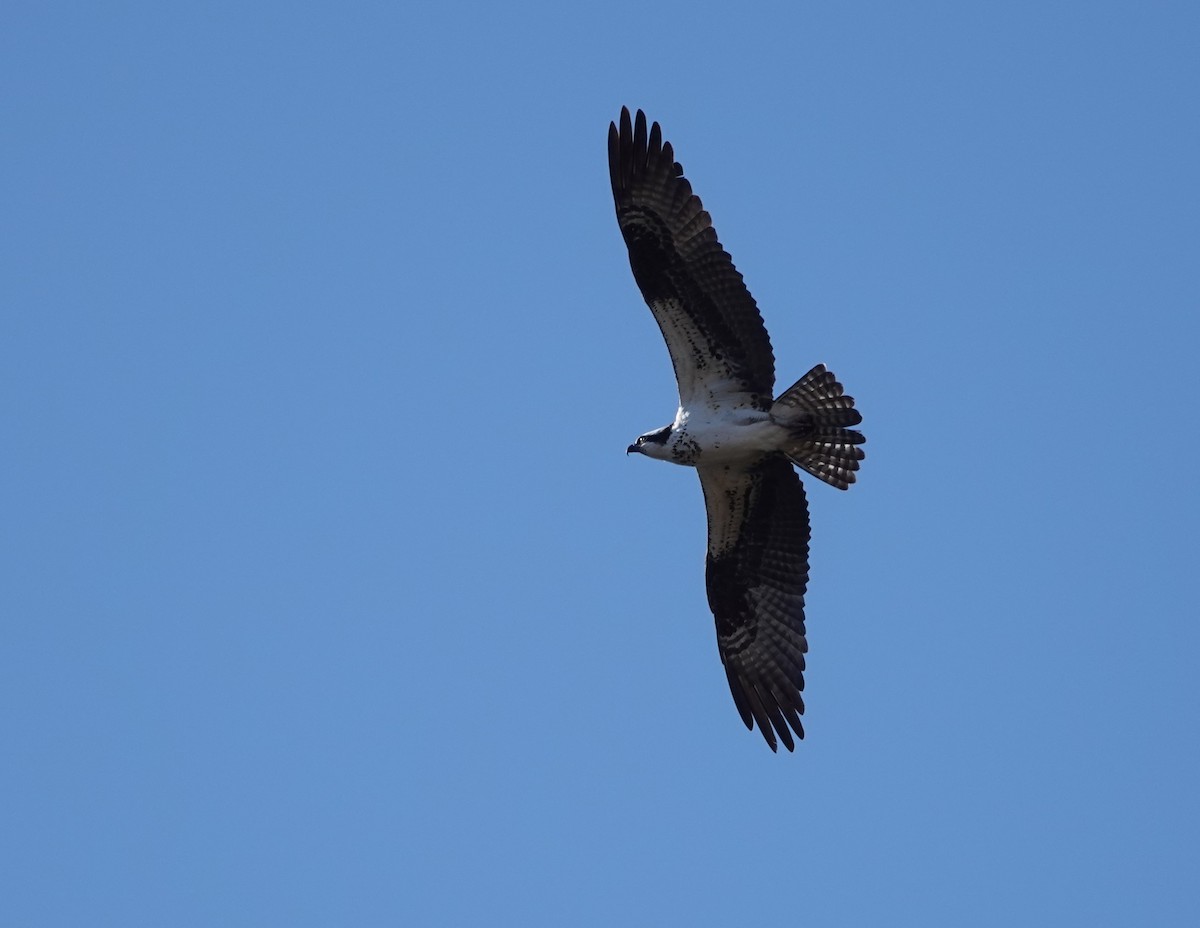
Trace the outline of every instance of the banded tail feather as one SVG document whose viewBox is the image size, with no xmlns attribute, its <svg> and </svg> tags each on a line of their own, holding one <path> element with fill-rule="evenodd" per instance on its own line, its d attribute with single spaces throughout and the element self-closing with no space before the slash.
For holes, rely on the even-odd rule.
<svg viewBox="0 0 1200 928">
<path fill-rule="evenodd" d="M 843 491 L 856 481 L 855 474 L 866 454 L 859 446 L 866 441 L 862 433 L 848 427 L 862 422 L 861 414 L 855 409 L 853 397 L 846 395 L 841 382 L 822 364 L 818 364 L 775 400 L 770 411 L 771 418 L 778 424 L 792 431 L 791 439 L 783 448 L 784 454 L 795 464 L 813 476 Z"/>
</svg>

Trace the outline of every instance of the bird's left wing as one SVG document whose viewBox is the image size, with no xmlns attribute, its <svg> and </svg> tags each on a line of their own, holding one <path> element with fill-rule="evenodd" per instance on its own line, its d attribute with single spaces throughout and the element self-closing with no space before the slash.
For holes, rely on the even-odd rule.
<svg viewBox="0 0 1200 928">
<path fill-rule="evenodd" d="M 719 649 L 735 704 L 748 729 L 756 725 L 772 750 L 777 749 L 776 734 L 790 752 L 794 747 L 792 732 L 802 739 L 803 677 L 807 647 L 804 620 L 804 597 L 808 576 L 809 521 L 805 493 L 800 480 L 785 457 L 770 455 L 748 468 L 698 467 L 707 509 L 709 536 L 706 576 L 708 599 L 715 618 Z"/>
<path fill-rule="evenodd" d="M 656 121 L 648 129 L 645 115 L 639 109 L 634 120 L 623 107 L 619 126 L 610 123 L 608 146 L 610 176 L 618 223 L 627 246 L 634 277 L 662 332 L 674 366 L 683 406 L 748 403 L 764 410 L 771 406 L 774 383 L 774 359 L 770 341 L 755 301 L 719 241 L 709 215 L 692 189 Z"/>
</svg>

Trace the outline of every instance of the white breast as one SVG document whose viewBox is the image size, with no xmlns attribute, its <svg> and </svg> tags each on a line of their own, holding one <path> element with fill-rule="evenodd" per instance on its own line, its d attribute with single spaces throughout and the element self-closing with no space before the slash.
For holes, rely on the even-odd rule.
<svg viewBox="0 0 1200 928">
<path fill-rule="evenodd" d="M 788 432 L 771 421 L 767 412 L 749 407 L 720 411 L 708 409 L 690 410 L 681 407 L 677 415 L 671 441 L 672 450 L 681 461 L 694 466 L 728 464 L 754 460 L 767 453 L 779 450 Z"/>
</svg>

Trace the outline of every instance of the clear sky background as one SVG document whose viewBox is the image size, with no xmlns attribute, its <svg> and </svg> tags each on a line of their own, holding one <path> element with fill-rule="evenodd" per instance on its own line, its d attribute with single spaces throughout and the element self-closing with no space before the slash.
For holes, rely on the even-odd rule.
<svg viewBox="0 0 1200 928">
<path fill-rule="evenodd" d="M 513 925 L 1200 925 L 1200 610 L 1196 601 L 1200 271 L 1200 8 L 1194 2 L 614 3 L 7 3 L 0 17 L 1 288 L 0 923 L 14 926 Z M 813 482 L 807 740 L 776 756 L 738 720 L 719 661 L 703 587 L 704 511 L 694 473 L 623 453 L 632 438 L 673 418 L 676 398 L 667 352 L 632 280 L 607 186 L 605 134 L 624 103 L 659 120 L 768 320 L 782 387 L 823 360 L 859 400 L 869 445 L 861 482 L 845 494 Z"/>
</svg>

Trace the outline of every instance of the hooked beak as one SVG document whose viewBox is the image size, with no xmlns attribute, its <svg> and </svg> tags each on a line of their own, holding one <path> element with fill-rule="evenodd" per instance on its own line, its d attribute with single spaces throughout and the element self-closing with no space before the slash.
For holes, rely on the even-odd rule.
<svg viewBox="0 0 1200 928">
<path fill-rule="evenodd" d="M 630 453 L 636 452 L 640 453 L 639 447 L 636 444 L 628 446 L 626 453 L 628 457 Z"/>
</svg>

